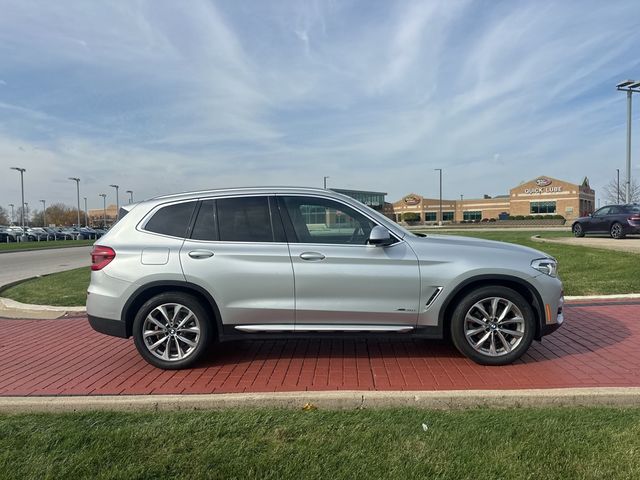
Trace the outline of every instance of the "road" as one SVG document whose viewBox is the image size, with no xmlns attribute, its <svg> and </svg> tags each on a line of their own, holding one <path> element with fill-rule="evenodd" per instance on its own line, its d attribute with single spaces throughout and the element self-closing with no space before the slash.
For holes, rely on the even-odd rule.
<svg viewBox="0 0 640 480">
<path fill-rule="evenodd" d="M 40 275 L 58 272 L 90 265 L 90 256 L 91 246 L 84 246 L 82 247 L 74 247 L 37 250 L 22 252 L 9 252 L 0 254 L 0 286 L 20 280 Z"/>
</svg>

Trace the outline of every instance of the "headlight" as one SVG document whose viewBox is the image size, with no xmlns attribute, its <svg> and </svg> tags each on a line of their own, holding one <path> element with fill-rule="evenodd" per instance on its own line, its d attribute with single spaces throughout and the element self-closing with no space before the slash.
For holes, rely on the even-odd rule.
<svg viewBox="0 0 640 480">
<path fill-rule="evenodd" d="M 552 277 L 557 277 L 557 265 L 558 265 L 556 260 L 552 258 L 543 258 L 541 259 L 536 259 L 531 262 L 531 267 L 543 273 Z"/>
</svg>

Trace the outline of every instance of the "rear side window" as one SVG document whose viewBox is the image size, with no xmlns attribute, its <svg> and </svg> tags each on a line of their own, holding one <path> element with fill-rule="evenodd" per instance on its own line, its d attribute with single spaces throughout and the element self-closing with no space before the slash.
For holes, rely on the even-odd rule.
<svg viewBox="0 0 640 480">
<path fill-rule="evenodd" d="M 207 200 L 202 202 L 196 219 L 193 228 L 191 235 L 191 238 L 197 240 L 204 240 L 213 241 L 218 240 L 217 221 L 216 216 L 216 206 L 214 200 Z"/>
<path fill-rule="evenodd" d="M 144 228 L 148 231 L 165 235 L 183 238 L 187 235 L 187 230 L 196 202 L 185 202 L 160 208 L 146 224 Z"/>
<path fill-rule="evenodd" d="M 274 242 L 274 237 L 268 197 L 238 197 L 238 198 L 217 199 L 217 210 L 219 237 L 220 241 L 257 242 Z"/>
</svg>

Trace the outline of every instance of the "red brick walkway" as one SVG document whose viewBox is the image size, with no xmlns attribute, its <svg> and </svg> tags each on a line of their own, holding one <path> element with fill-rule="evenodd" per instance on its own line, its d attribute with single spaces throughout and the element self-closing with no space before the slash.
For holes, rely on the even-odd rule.
<svg viewBox="0 0 640 480">
<path fill-rule="evenodd" d="M 45 321 L 0 320 L 0 395 L 67 395 L 209 393 L 315 390 L 422 390 L 505 389 L 612 386 L 640 386 L 640 302 L 577 304 L 566 306 L 566 325 L 540 343 L 535 342 L 527 354 L 516 364 L 504 367 L 481 367 L 464 358 L 446 342 L 414 340 L 309 340 L 237 342 L 212 348 L 210 354 L 197 368 L 180 371 L 164 371 L 151 367 L 138 356 L 132 341 L 109 337 L 94 332 L 84 318 Z"/>
</svg>

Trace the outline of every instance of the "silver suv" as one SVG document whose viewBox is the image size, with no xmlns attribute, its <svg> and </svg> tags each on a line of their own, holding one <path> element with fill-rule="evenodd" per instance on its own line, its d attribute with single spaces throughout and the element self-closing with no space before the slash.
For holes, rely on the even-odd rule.
<svg viewBox="0 0 640 480">
<path fill-rule="evenodd" d="M 117 224 L 94 246 L 87 308 L 89 323 L 98 332 L 125 338 L 133 336 L 138 351 L 147 362 L 164 369 L 186 368 L 198 360 L 213 341 L 332 335 L 440 338 L 449 335 L 460 353 L 484 365 L 506 365 L 523 355 L 534 339 L 539 340 L 562 324 L 563 293 L 555 259 L 537 250 L 506 243 L 451 236 L 413 234 L 360 202 L 328 190 L 301 188 L 248 188 L 204 191 L 163 196 L 125 207 Z"/>
</svg>

